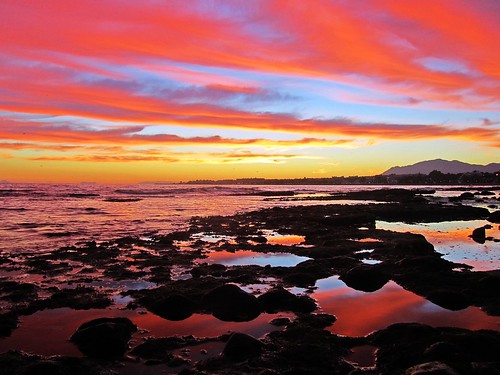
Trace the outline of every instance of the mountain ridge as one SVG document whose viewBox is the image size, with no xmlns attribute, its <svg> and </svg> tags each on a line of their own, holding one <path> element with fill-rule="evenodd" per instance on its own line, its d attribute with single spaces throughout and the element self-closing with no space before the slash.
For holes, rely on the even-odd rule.
<svg viewBox="0 0 500 375">
<path fill-rule="evenodd" d="M 414 164 L 403 166 L 395 166 L 382 173 L 382 175 L 401 175 L 424 174 L 428 174 L 435 170 L 444 173 L 449 173 L 453 174 L 477 172 L 492 173 L 500 171 L 500 163 L 490 163 L 486 165 L 472 164 L 463 162 L 456 160 L 451 161 L 442 159 L 435 159 L 433 160 L 422 161 Z"/>
</svg>

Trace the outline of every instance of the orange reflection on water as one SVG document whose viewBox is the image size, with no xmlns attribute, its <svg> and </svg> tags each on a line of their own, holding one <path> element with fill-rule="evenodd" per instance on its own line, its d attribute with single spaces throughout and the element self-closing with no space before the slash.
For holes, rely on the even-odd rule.
<svg viewBox="0 0 500 375">
<path fill-rule="evenodd" d="M 442 254 L 444 259 L 457 263 L 462 263 L 472 266 L 477 271 L 495 270 L 500 268 L 500 254 L 498 251 L 498 243 L 491 241 L 487 241 L 483 244 L 473 241 L 470 237 L 474 229 L 485 225 L 489 222 L 482 220 L 471 220 L 469 221 L 455 221 L 434 223 L 412 224 L 377 221 L 377 228 L 402 232 L 409 232 L 421 234 L 433 245 L 436 251 Z M 497 225 L 490 229 L 486 229 L 486 237 L 500 238 L 500 232 Z"/>
<path fill-rule="evenodd" d="M 475 306 L 459 311 L 451 311 L 440 307 L 415 294 L 404 289 L 392 281 L 376 292 L 368 293 L 350 289 L 336 277 L 332 277 L 317 282 L 318 290 L 312 297 L 316 298 L 323 311 L 335 315 L 338 319 L 330 328 L 330 332 L 351 336 L 363 336 L 375 330 L 382 329 L 394 323 L 405 322 L 417 322 L 434 326 L 449 326 L 465 328 L 474 330 L 481 329 L 500 330 L 500 318 L 489 316 Z"/>
<path fill-rule="evenodd" d="M 296 235 L 272 235 L 274 236 L 270 236 L 266 237 L 269 244 L 276 245 L 282 245 L 289 246 L 298 245 L 306 241 L 304 236 Z"/>
</svg>

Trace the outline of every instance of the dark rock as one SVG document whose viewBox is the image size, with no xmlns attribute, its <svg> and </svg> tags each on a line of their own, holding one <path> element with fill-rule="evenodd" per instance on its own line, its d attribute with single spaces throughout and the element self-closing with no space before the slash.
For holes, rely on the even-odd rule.
<svg viewBox="0 0 500 375">
<path fill-rule="evenodd" d="M 444 271 L 452 269 L 456 264 L 450 262 L 442 258 L 431 255 L 426 256 L 412 256 L 406 257 L 397 262 L 398 266 L 403 268 L 407 268 L 414 271 L 433 272 Z"/>
<path fill-rule="evenodd" d="M 260 355 L 262 351 L 262 343 L 257 339 L 253 337 L 243 333 L 233 333 L 230 337 L 225 346 L 223 352 L 224 356 L 234 361 L 242 361 L 250 358 L 255 357 Z"/>
<path fill-rule="evenodd" d="M 0 299 L 9 301 L 14 302 L 20 302 L 24 300 L 31 299 L 35 299 L 38 297 L 37 292 L 38 288 L 36 285 L 28 283 L 19 283 L 14 281 L 0 280 Z"/>
<path fill-rule="evenodd" d="M 368 292 L 372 292 L 377 290 L 381 288 L 389 281 L 389 277 L 386 273 L 372 265 L 360 265 L 351 269 L 345 274 L 340 277 L 348 286 L 357 290 Z"/>
<path fill-rule="evenodd" d="M 487 196 L 495 196 L 496 194 L 494 192 L 486 190 L 484 190 L 480 192 L 479 191 L 478 195 Z"/>
<path fill-rule="evenodd" d="M 82 353 L 88 356 L 107 359 L 117 358 L 122 356 L 128 348 L 128 343 L 132 334 L 138 329 L 128 318 L 99 318 L 94 320 L 87 322 L 80 326 L 76 332 L 71 336 L 70 340 L 74 342 Z"/>
<path fill-rule="evenodd" d="M 432 344 L 424 351 L 424 355 L 428 360 L 435 361 L 444 361 L 448 362 L 453 361 L 457 361 L 460 357 L 461 354 L 459 346 L 453 343 L 440 341 Z"/>
<path fill-rule="evenodd" d="M 492 375 L 500 375 L 500 364 L 497 362 L 480 362 L 478 363 L 472 363 L 471 366 L 471 374 L 476 375 L 481 375 L 485 374 Z"/>
<path fill-rule="evenodd" d="M 276 287 L 271 289 L 257 298 L 267 313 L 273 313 L 283 311 L 289 311 L 305 313 L 314 311 L 317 307 L 315 301 L 311 298 L 307 296 L 297 296 L 282 287 Z"/>
<path fill-rule="evenodd" d="M 292 191 L 262 191 L 260 192 L 251 193 L 251 195 L 264 196 L 268 197 L 281 196 L 294 196 L 296 192 Z"/>
<path fill-rule="evenodd" d="M 202 265 L 195 267 L 194 266 L 190 272 L 193 277 L 196 278 L 209 275 L 216 277 L 221 277 L 226 271 L 226 266 L 225 266 L 221 264 L 202 264 Z"/>
<path fill-rule="evenodd" d="M 498 366 L 498 354 L 500 350 L 500 333 L 496 331 L 483 330 L 471 331 L 464 329 L 447 327 L 437 328 L 415 323 L 393 324 L 386 329 L 373 333 L 365 338 L 369 343 L 378 347 L 377 356 L 377 369 L 384 374 L 425 374 L 430 373 L 441 374 L 484 374 L 478 369 L 484 369 Z M 440 366 L 420 366 L 426 363 L 446 363 L 454 372 Z"/>
<path fill-rule="evenodd" d="M 165 319 L 176 321 L 183 320 L 191 316 L 196 310 L 197 306 L 195 302 L 188 298 L 184 296 L 175 294 L 162 299 L 157 302 L 151 307 L 151 311 Z"/>
<path fill-rule="evenodd" d="M 479 243 L 484 244 L 486 240 L 486 232 L 484 227 L 480 227 L 475 229 L 474 229 L 471 236 L 473 240 Z"/>
<path fill-rule="evenodd" d="M 112 300 L 106 295 L 91 287 L 79 287 L 75 288 L 65 288 L 54 293 L 49 299 L 45 300 L 45 303 L 48 308 L 69 307 L 76 309 L 82 309 L 84 310 L 92 308 L 104 308 L 109 306 L 112 304 Z"/>
<path fill-rule="evenodd" d="M 11 312 L 7 312 L 7 313 L 0 314 L 0 337 L 5 337 L 10 336 L 10 335 L 15 328 L 17 328 L 18 322 L 19 324 L 18 318 L 15 314 Z"/>
<path fill-rule="evenodd" d="M 54 361 L 48 360 L 43 360 L 30 364 L 20 371 L 20 375 L 64 375 L 68 374 L 66 370 L 62 364 Z"/>
<path fill-rule="evenodd" d="M 464 309 L 470 306 L 470 298 L 463 293 L 451 290 L 437 289 L 439 290 L 432 291 L 426 298 L 433 303 L 442 307 L 446 309 L 455 311 Z"/>
<path fill-rule="evenodd" d="M 436 362 L 430 362 L 417 365 L 410 368 L 405 371 L 405 375 L 459 375 L 459 373 L 445 363 L 434 361 Z"/>
<path fill-rule="evenodd" d="M 417 341 L 427 337 L 434 333 L 434 329 L 430 326 L 418 323 L 396 323 L 380 331 L 374 332 L 369 336 L 376 346 L 393 345 L 402 342 L 413 341 Z"/>
<path fill-rule="evenodd" d="M 500 223 L 500 210 L 499 210 L 492 212 L 488 217 L 488 221 L 494 223 Z"/>
<path fill-rule="evenodd" d="M 303 272 L 295 272 L 291 272 L 286 274 L 284 278 L 284 280 L 286 283 L 300 287 L 305 287 L 313 286 L 316 282 L 317 278 L 314 274 Z"/>
<path fill-rule="evenodd" d="M 226 284 L 212 290 L 204 295 L 202 301 L 203 305 L 217 318 L 224 321 L 234 321 L 238 322 L 245 321 L 249 321 L 260 315 L 262 308 L 256 297 L 244 291 L 234 284 Z"/>
<path fill-rule="evenodd" d="M 322 329 L 330 326 L 338 319 L 333 315 L 322 313 L 318 314 L 307 314 L 299 316 L 293 323 L 296 326 L 305 326 L 310 327 L 314 329 Z"/>
<path fill-rule="evenodd" d="M 101 367 L 85 358 L 58 356 L 47 358 L 18 351 L 11 351 L 0 354 L 0 374 L 3 375 L 89 375 L 100 375 L 104 374 Z"/>
<path fill-rule="evenodd" d="M 474 199 L 474 194 L 470 192 L 465 192 L 461 194 L 460 194 L 459 198 L 463 200 L 470 200 Z"/>
<path fill-rule="evenodd" d="M 190 364 L 191 362 L 190 360 L 182 357 L 178 355 L 172 355 L 172 357 L 168 362 L 168 366 L 171 367 L 178 367 L 186 364 Z"/>
<path fill-rule="evenodd" d="M 149 338 L 145 341 L 132 349 L 131 354 L 140 358 L 161 360 L 167 362 L 173 358 L 171 351 L 188 346 L 193 346 L 209 340 L 209 338 L 202 339 L 191 336 L 171 336 L 173 337 L 153 338 Z"/>
<path fill-rule="evenodd" d="M 486 275 L 478 280 L 477 285 L 478 292 L 494 292 L 500 290 L 500 273 L 496 274 Z"/>
<path fill-rule="evenodd" d="M 276 326 L 285 326 L 291 323 L 291 322 L 290 318 L 286 317 L 277 317 L 279 318 L 275 318 L 270 321 L 269 324 Z"/>
</svg>

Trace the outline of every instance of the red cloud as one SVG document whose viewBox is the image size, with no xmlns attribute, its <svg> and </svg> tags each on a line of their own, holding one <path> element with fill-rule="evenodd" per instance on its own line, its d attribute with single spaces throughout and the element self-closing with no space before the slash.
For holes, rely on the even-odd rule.
<svg viewBox="0 0 500 375">
<path fill-rule="evenodd" d="M 238 10 L 239 18 L 222 15 L 216 7 L 200 10 L 198 2 L 167 2 L 160 7 L 154 2 L 88 1 L 70 5 L 63 0 L 40 3 L 4 0 L 0 6 L 0 39 L 3 54 L 28 61 L 48 62 L 88 72 L 104 71 L 106 75 L 117 74 L 100 65 L 116 66 L 123 65 L 144 67 L 154 61 L 161 67 L 160 61 L 183 63 L 330 79 L 353 80 L 352 74 L 367 77 L 379 83 L 379 89 L 404 93 L 409 89 L 421 100 L 425 99 L 470 105 L 471 95 L 464 95 L 463 89 L 470 92 L 479 104 L 498 104 L 498 90 L 500 74 L 495 62 L 499 56 L 500 33 L 494 16 L 495 3 L 487 0 L 481 2 L 443 1 L 425 5 L 403 1 L 372 1 L 360 5 L 355 2 L 337 2 L 318 0 L 311 3 L 270 0 L 258 4 L 246 3 Z M 419 59 L 429 57 L 457 60 L 482 75 L 436 71 L 420 64 Z M 265 32 L 254 31 L 248 25 L 269 30 Z"/>
<path fill-rule="evenodd" d="M 80 117 L 89 120 L 104 120 L 118 123 L 261 130 L 310 135 L 408 140 L 441 138 L 481 142 L 497 147 L 500 143 L 498 132 L 492 127 L 459 128 L 454 126 L 373 122 L 359 122 L 349 119 L 305 119 L 293 114 L 254 112 L 241 103 L 226 104 L 232 99 L 241 97 L 262 99 L 270 94 L 250 80 L 233 78 L 223 79 L 224 75 L 175 67 L 186 62 L 195 67 L 210 67 L 307 78 L 315 77 L 367 86 L 411 99 L 411 103 L 430 102 L 461 109 L 499 109 L 500 72 L 496 63 L 500 57 L 500 29 L 494 15 L 498 8 L 493 1 L 470 2 L 456 1 L 435 2 L 424 7 L 417 3 L 376 0 L 364 3 L 317 0 L 313 3 L 278 0 L 245 3 L 235 17 L 206 6 L 201 11 L 197 2 L 168 2 L 159 7 L 156 2 L 89 1 L 68 3 L 64 0 L 42 2 L 5 0 L 0 3 L 0 110 L 28 114 Z M 180 144 L 198 143 L 215 144 L 267 144 L 269 140 L 259 139 L 240 140 L 200 137 L 184 138 L 168 134 L 155 136 L 137 135 L 143 126 L 129 128 L 125 126 L 94 132 L 73 127 L 18 123 L 1 120 L 0 139 L 24 142 L 47 142 L 139 145 L 153 143 Z M 186 83 L 198 86 L 179 89 L 154 90 L 141 82 L 141 76 L 128 67 L 156 74 L 162 72 Z M 450 63 L 451 69 L 438 69 L 422 62 L 427 58 L 437 58 Z M 279 145 L 308 144 L 303 141 L 274 141 Z M 339 142 L 319 139 L 310 144 L 335 144 Z M 458 63 L 465 70 L 453 71 L 453 63 Z"/>
</svg>

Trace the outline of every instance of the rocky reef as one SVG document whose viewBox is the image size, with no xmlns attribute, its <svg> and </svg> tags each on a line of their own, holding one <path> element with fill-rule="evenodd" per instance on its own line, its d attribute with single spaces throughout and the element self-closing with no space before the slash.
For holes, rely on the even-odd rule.
<svg viewBox="0 0 500 375">
<path fill-rule="evenodd" d="M 489 220 L 497 223 L 498 211 L 491 213 L 486 209 L 455 202 L 434 201 L 424 196 L 430 192 L 393 189 L 344 194 L 334 198 L 377 201 L 384 203 L 357 205 L 330 204 L 271 208 L 225 217 L 193 217 L 188 229 L 163 235 L 152 233 L 146 236 L 121 238 L 101 243 L 90 241 L 40 254 L 33 253 L 15 257 L 1 254 L 0 267 L 5 273 L 39 275 L 45 282 L 25 282 L 7 275 L 0 279 L 0 297 L 4 307 L 0 316 L 0 335 L 7 337 L 15 330 L 22 318 L 38 311 L 63 307 L 74 309 L 103 309 L 112 306 L 116 290 L 94 286 L 95 280 L 141 280 L 148 283 L 148 287 L 120 291 L 120 296 L 129 300 L 126 308 L 156 315 L 170 321 L 182 321 L 196 314 L 212 315 L 222 322 L 247 322 L 265 314 L 286 313 L 290 315 L 270 321 L 275 329 L 260 338 L 236 331 L 213 337 L 180 336 L 143 338 L 139 343 L 133 339 L 138 327 L 126 318 L 102 317 L 83 324 L 69 337 L 85 357 L 44 357 L 11 350 L 0 355 L 0 374 L 100 374 L 119 373 L 131 366 L 143 366 L 145 373 L 218 374 L 250 373 L 263 374 L 499 374 L 500 332 L 491 330 L 471 330 L 449 327 L 436 327 L 415 323 L 398 323 L 361 337 L 352 337 L 333 334 L 326 328 L 335 323 L 337 317 L 323 312 L 320 305 L 308 294 L 318 280 L 336 276 L 352 289 L 372 293 L 391 281 L 447 310 L 461 310 L 473 305 L 493 316 L 500 316 L 500 271 L 474 271 L 470 266 L 445 260 L 422 235 L 384 230 L 376 228 L 376 220 L 413 223 L 459 220 Z M 242 251 L 264 254 L 291 254 L 308 259 L 292 266 L 225 265 L 208 261 L 209 255 L 218 252 L 237 253 Z M 348 360 L 353 348 L 370 345 L 376 352 L 376 361 L 367 368 Z M 179 355 L 179 350 L 204 347 L 218 344 L 218 354 L 195 360 Z M 301 238 L 301 242 L 289 243 L 272 242 L 270 233 Z M 252 293 L 247 287 L 255 284 L 267 285 L 258 293 Z M 363 263 L 364 252 L 369 245 L 372 264 Z M 487 240 L 478 230 L 471 236 Z M 287 191 L 284 199 L 296 199 Z M 293 293 L 298 288 L 305 292 Z"/>
</svg>

